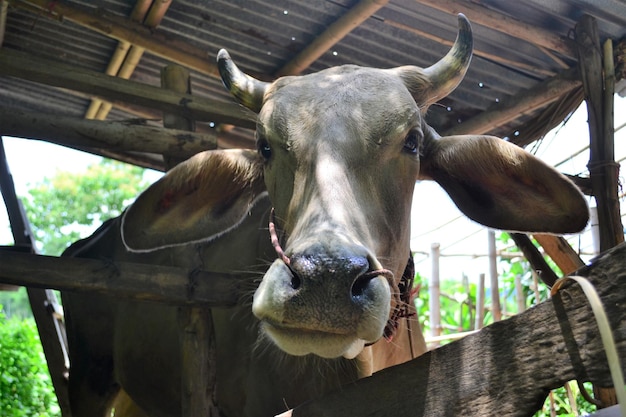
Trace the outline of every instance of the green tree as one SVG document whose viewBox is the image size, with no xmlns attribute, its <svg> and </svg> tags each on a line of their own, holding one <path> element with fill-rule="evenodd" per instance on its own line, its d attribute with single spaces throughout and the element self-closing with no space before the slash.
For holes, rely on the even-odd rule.
<svg viewBox="0 0 626 417">
<path fill-rule="evenodd" d="M 85 172 L 75 173 L 60 170 L 52 178 L 47 178 L 30 188 L 29 195 L 22 199 L 41 253 L 49 255 L 60 255 L 70 243 L 88 235 L 106 219 L 120 215 L 123 210 L 147 185 L 147 181 L 143 179 L 143 169 L 138 167 L 106 159 L 97 164 L 90 165 Z"/>
</svg>

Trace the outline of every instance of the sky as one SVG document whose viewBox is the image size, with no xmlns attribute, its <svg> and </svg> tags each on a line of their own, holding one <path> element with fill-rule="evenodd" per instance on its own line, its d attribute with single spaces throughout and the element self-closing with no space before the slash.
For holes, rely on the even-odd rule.
<svg viewBox="0 0 626 417">
<path fill-rule="evenodd" d="M 487 229 L 465 218 L 437 184 L 427 181 L 416 183 L 412 217 L 411 246 L 416 253 L 416 270 L 427 277 L 431 269 L 428 255 L 434 243 L 440 243 L 442 258 L 440 270 L 442 278 L 460 278 L 463 273 L 473 277 L 482 272 L 488 271 L 487 250 Z M 80 172 L 85 170 L 87 166 L 98 162 L 100 158 L 92 155 L 40 141 L 3 137 L 9 165 L 18 195 L 27 195 L 29 186 L 54 175 L 57 170 Z M 535 149 L 535 154 L 550 165 L 557 165 L 560 171 L 569 174 L 585 173 L 589 154 L 585 150 L 573 159 L 563 161 L 568 156 L 588 146 L 588 133 L 586 108 L 584 104 L 566 123 L 549 132 Z M 0 207 L 0 245 L 13 243 L 5 208 Z M 626 157 L 626 127 L 617 131 L 615 138 L 616 160 Z M 615 126 L 626 124 L 626 98 L 615 97 Z M 588 252 L 592 250 L 590 234 L 588 230 L 583 235 L 567 236 L 576 249 L 580 245 L 583 251 Z M 162 175 L 155 171 L 148 171 L 147 177 L 155 181 Z"/>
</svg>

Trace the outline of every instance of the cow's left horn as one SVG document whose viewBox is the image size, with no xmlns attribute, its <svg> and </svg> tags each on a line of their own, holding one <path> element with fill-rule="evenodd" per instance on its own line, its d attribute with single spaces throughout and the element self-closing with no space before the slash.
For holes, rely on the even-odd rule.
<svg viewBox="0 0 626 417">
<path fill-rule="evenodd" d="M 451 93 L 458 85 L 462 80 L 469 66 L 471 60 L 473 47 L 473 39 L 471 27 L 469 21 L 463 14 L 459 14 L 458 17 L 459 30 L 454 44 L 448 53 L 438 62 L 423 70 L 431 83 L 431 88 L 429 92 L 429 102 L 433 103 Z"/>
<path fill-rule="evenodd" d="M 441 60 L 429 67 L 424 69 L 414 66 L 404 66 L 393 69 L 400 76 L 411 93 L 421 105 L 429 105 L 450 94 L 462 80 L 469 66 L 472 57 L 473 41 L 471 27 L 469 21 L 463 14 L 458 14 L 459 29 L 455 42 L 450 50 Z"/>
<path fill-rule="evenodd" d="M 217 55 L 217 66 L 223 82 L 228 91 L 243 105 L 256 113 L 259 112 L 262 106 L 265 92 L 269 84 L 258 80 L 244 73 L 235 65 L 227 51 L 221 48 Z"/>
</svg>

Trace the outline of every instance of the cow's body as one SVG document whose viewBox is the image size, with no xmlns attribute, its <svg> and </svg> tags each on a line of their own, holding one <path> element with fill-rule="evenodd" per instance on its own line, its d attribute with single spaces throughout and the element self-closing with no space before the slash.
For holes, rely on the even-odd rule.
<svg viewBox="0 0 626 417">
<path fill-rule="evenodd" d="M 560 174 L 520 149 L 493 137 L 440 137 L 424 122 L 423 112 L 431 103 L 448 94 L 462 79 L 471 57 L 471 31 L 462 17 L 460 36 L 447 57 L 430 68 L 402 67 L 389 70 L 344 66 L 301 77 L 287 77 L 265 84 L 240 73 L 225 52 L 219 52 L 219 66 L 226 85 L 242 104 L 259 113 L 256 152 L 238 150 L 205 152 L 176 167 L 137 199 L 121 218 L 114 220 L 91 238 L 70 248 L 69 255 L 169 265 L 220 272 L 238 272 L 250 277 L 249 292 L 235 309 L 212 309 L 217 347 L 218 406 L 224 416 L 269 416 L 319 394 L 425 352 L 425 344 L 415 318 L 413 305 L 407 305 L 407 316 L 389 323 L 390 311 L 404 304 L 398 289 L 409 255 L 409 219 L 414 183 L 419 178 L 436 180 L 468 216 L 488 226 L 516 230 L 562 233 L 580 230 L 587 222 L 587 207 L 579 191 Z M 103 415 L 120 386 L 152 417 L 180 415 L 180 353 L 176 308 L 153 304 L 130 302 L 99 296 L 64 294 L 71 358 L 70 391 L 74 417 Z M 384 333 L 394 333 L 391 343 L 382 337 Z"/>
</svg>

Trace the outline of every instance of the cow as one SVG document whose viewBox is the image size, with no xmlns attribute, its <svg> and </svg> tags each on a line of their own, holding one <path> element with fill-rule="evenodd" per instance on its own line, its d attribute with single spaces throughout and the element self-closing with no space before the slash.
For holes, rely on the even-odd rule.
<svg viewBox="0 0 626 417">
<path fill-rule="evenodd" d="M 459 208 L 470 218 L 489 227 L 526 232 L 573 233 L 585 228 L 588 218 L 587 203 L 575 185 L 558 172 L 519 147 L 491 136 L 439 136 L 424 120 L 428 107 L 453 91 L 463 78 L 472 57 L 472 34 L 468 20 L 460 14 L 457 39 L 447 55 L 430 67 L 405 66 L 383 69 L 344 65 L 301 76 L 284 76 L 272 82 L 260 81 L 242 72 L 224 49 L 218 53 L 218 67 L 225 86 L 240 104 L 257 113 L 256 150 L 216 150 L 201 153 L 180 164 L 141 194 L 122 216 L 107 222 L 92 236 L 71 246 L 65 255 L 236 273 L 249 278 L 237 307 L 212 309 L 217 355 L 217 405 L 222 416 L 270 416 L 384 368 L 410 360 L 427 350 L 411 301 L 410 214 L 416 180 L 434 180 L 444 188 Z M 71 362 L 69 389 L 73 417 L 106 416 L 117 395 L 133 399 L 136 415 L 181 416 L 181 348 L 178 336 L 177 308 L 155 303 L 122 300 L 98 294 L 63 293 Z"/>
</svg>

